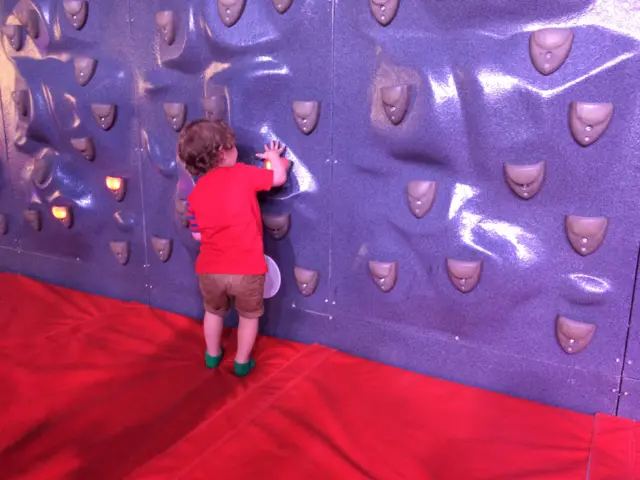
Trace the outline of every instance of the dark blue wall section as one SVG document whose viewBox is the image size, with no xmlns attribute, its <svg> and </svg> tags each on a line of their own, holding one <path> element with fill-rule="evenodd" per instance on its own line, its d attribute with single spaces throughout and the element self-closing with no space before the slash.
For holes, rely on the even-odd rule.
<svg viewBox="0 0 640 480">
<path fill-rule="evenodd" d="M 22 26 L 3 29 L 0 81 L 3 126 L 0 171 L 0 211 L 9 227 L 0 238 L 0 268 L 75 288 L 143 303 L 197 317 L 203 313 L 193 266 L 198 247 L 181 221 L 180 205 L 195 183 L 176 162 L 175 147 L 183 110 L 187 121 L 209 115 L 225 118 L 235 127 L 242 160 L 256 164 L 254 153 L 272 138 L 284 142 L 294 170 L 285 186 L 260 197 L 264 215 L 289 214 L 292 226 L 283 240 L 265 234 L 265 250 L 279 264 L 284 280 L 279 295 L 268 301 L 262 330 L 280 337 L 327 344 L 358 355 L 427 374 L 585 412 L 601 411 L 640 419 L 640 321 L 633 307 L 640 233 L 638 152 L 640 135 L 638 94 L 640 13 L 626 2 L 575 0 L 560 2 L 467 1 L 401 0 L 394 17 L 392 0 L 294 0 L 284 14 L 274 7 L 281 2 L 248 0 L 238 22 L 228 28 L 220 18 L 217 0 L 40 0 L 0 1 L 3 25 Z M 532 32 L 551 27 L 572 29 L 568 59 L 551 75 L 539 74 L 530 57 Z M 579 146 L 570 129 L 570 103 L 613 103 L 613 115 L 604 133 L 590 146 Z M 582 256 L 569 243 L 565 216 L 608 218 L 603 242 L 594 253 Z M 505 181 L 504 164 L 529 165 L 546 162 L 541 190 L 528 200 L 518 197 Z M 453 286 L 446 259 L 482 262 L 477 285 L 464 293 Z M 436 199 L 427 214 L 418 219 L 409 208 L 408 183 L 432 181 Z M 292 107 L 294 101 L 318 101 L 320 120 L 309 135 L 298 129 Z M 553 63 L 567 45 L 567 33 L 555 36 L 542 32 L 532 46 Z M 296 266 L 319 273 L 318 287 L 310 297 L 300 294 L 293 271 Z M 369 262 L 394 263 L 397 274 L 386 277 L 379 289 Z M 114 105 L 115 122 L 106 130 L 99 125 L 101 113 L 94 105 Z M 122 178 L 127 191 L 120 202 L 106 186 L 106 177 Z M 589 245 L 600 232 L 575 223 L 578 249 L 583 235 Z M 74 222 L 70 229 L 53 216 L 52 207 L 66 207 Z M 94 147 L 95 157 L 78 150 L 79 138 Z M 34 210 L 41 225 L 38 232 L 24 215 Z M 170 45 L 158 25 L 156 13 L 169 29 Z M 172 250 L 164 263 L 153 245 Z M 389 118 L 404 111 L 403 94 L 408 108 L 397 126 Z M 95 69 L 81 68 L 83 56 L 95 60 Z M 598 118 L 586 121 L 587 131 L 598 131 Z M 560 322 L 562 333 L 556 331 L 558 316 L 582 323 Z M 129 259 L 120 265 L 112 247 Z"/>
</svg>

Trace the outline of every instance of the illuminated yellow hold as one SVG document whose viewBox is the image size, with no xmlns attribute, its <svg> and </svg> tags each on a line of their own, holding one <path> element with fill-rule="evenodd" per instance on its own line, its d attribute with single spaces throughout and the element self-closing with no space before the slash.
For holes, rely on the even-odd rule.
<svg viewBox="0 0 640 480">
<path fill-rule="evenodd" d="M 68 218 L 69 214 L 68 208 L 66 207 L 58 206 L 54 206 L 51 208 L 52 214 L 56 219 L 60 220 L 64 220 Z"/>
<path fill-rule="evenodd" d="M 116 192 L 121 188 L 122 184 L 122 179 L 118 177 L 115 177 L 107 176 L 105 180 L 106 187 L 113 192 Z"/>
</svg>

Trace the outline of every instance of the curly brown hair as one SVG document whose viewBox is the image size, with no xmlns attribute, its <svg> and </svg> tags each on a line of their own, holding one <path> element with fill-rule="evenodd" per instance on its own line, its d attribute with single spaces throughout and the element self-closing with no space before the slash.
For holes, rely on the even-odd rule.
<svg viewBox="0 0 640 480">
<path fill-rule="evenodd" d="M 196 176 L 204 174 L 215 168 L 223 158 L 223 151 L 233 148 L 235 141 L 235 134 L 231 127 L 221 120 L 212 121 L 205 119 L 201 119 L 189 123 L 181 132 L 178 140 L 177 153 L 180 160 L 191 175 Z"/>
</svg>

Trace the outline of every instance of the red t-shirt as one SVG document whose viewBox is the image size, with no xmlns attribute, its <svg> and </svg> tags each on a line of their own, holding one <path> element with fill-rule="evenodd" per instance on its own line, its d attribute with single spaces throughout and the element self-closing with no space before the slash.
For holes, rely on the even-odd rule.
<svg viewBox="0 0 640 480">
<path fill-rule="evenodd" d="M 273 171 L 240 163 L 236 163 L 233 167 L 218 167 L 200 178 L 187 200 L 188 215 L 192 231 L 199 231 L 201 235 L 200 253 L 196 262 L 196 274 L 227 274 L 256 275 L 268 273 L 264 255 L 262 221 L 256 192 L 271 190 L 273 183 Z"/>
</svg>

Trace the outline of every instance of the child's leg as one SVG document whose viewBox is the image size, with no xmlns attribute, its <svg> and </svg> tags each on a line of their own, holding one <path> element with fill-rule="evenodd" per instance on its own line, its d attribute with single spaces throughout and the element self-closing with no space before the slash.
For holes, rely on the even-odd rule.
<svg viewBox="0 0 640 480">
<path fill-rule="evenodd" d="M 207 274 L 205 275 L 199 275 L 199 282 L 204 301 L 205 313 L 203 327 L 206 346 L 205 359 L 206 366 L 210 368 L 214 368 L 218 366 L 222 360 L 223 352 L 221 345 L 221 338 L 224 325 L 223 319 L 229 308 L 230 300 L 227 292 L 228 276 L 220 275 Z"/>
<path fill-rule="evenodd" d="M 247 318 L 240 315 L 239 318 L 239 323 L 237 335 L 238 335 L 238 347 L 235 362 L 239 364 L 245 364 L 249 362 L 251 353 L 257 336 L 258 331 L 259 319 L 257 318 Z"/>
<path fill-rule="evenodd" d="M 221 354 L 221 338 L 224 324 L 223 317 L 213 313 L 205 312 L 204 320 L 203 324 L 205 341 L 208 355 L 215 358 Z"/>
<path fill-rule="evenodd" d="M 243 376 L 249 373 L 255 365 L 254 361 L 251 357 L 251 352 L 254 346 L 258 331 L 259 322 L 259 318 L 264 312 L 264 286 L 266 275 L 253 275 L 251 276 L 238 276 L 233 283 L 232 293 L 235 297 L 235 305 L 239 315 L 238 340 L 238 347 L 235 362 L 235 371 L 237 375 Z"/>
</svg>

